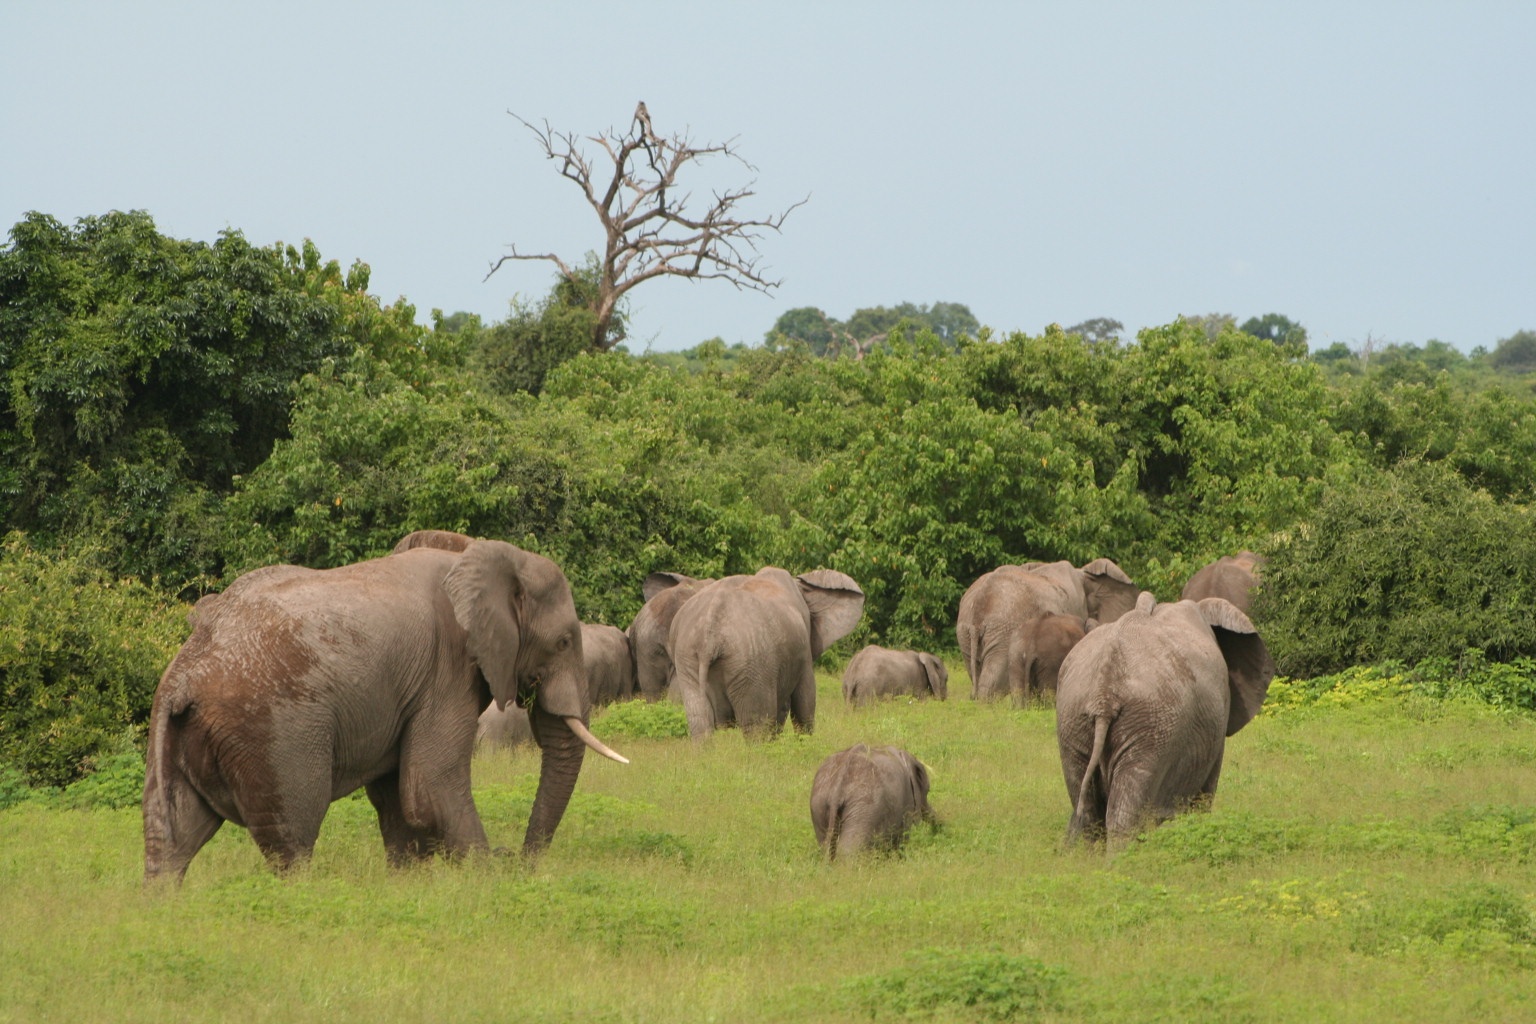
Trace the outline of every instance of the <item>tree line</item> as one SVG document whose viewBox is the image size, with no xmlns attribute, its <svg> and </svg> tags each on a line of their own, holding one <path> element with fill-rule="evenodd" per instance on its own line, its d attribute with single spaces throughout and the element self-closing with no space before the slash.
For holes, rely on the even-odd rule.
<svg viewBox="0 0 1536 1024">
<path fill-rule="evenodd" d="M 1490 352 L 1465 355 L 1438 344 L 1307 354 L 1279 324 L 1269 335 L 1189 317 L 1124 338 L 1057 329 L 999 334 L 971 322 L 946 334 L 917 316 L 958 315 L 958 302 L 910 308 L 886 326 L 878 345 L 822 349 L 777 330 L 759 347 L 707 342 L 686 353 L 639 355 L 596 347 L 581 273 L 561 277 L 548 296 L 491 325 L 459 313 L 421 325 L 409 303 L 384 304 L 367 293 L 368 267 L 325 260 L 311 244 L 255 246 L 234 230 L 207 244 L 164 237 L 144 212 L 85 217 L 71 226 L 37 213 L 16 224 L 0 257 L 0 592 L 0 760 L 38 764 L 46 732 L 74 753 L 50 769 L 67 774 L 125 723 L 142 723 L 155 680 L 184 631 L 184 605 L 252 568 L 281 561 L 323 568 L 385 554 L 405 532 L 432 527 L 503 539 L 554 558 L 570 578 L 582 618 L 624 627 L 641 603 L 640 581 L 657 569 L 711 578 L 775 564 L 796 571 L 825 566 L 850 574 L 867 592 L 865 619 L 850 640 L 952 652 L 956 604 L 974 578 L 1004 562 L 1114 559 L 1142 586 L 1169 600 L 1204 562 L 1247 547 L 1269 555 L 1267 591 L 1255 614 L 1285 673 L 1318 673 L 1388 658 L 1455 656 L 1474 648 L 1496 661 L 1536 655 L 1536 392 L 1524 354 L 1536 336 L 1522 331 Z"/>
</svg>

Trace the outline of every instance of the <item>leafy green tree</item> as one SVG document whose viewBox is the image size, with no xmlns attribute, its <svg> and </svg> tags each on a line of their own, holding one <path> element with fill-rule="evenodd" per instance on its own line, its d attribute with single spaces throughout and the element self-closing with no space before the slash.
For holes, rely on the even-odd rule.
<svg viewBox="0 0 1536 1024">
<path fill-rule="evenodd" d="M 1117 343 L 1125 327 L 1120 321 L 1110 318 L 1099 317 L 1090 319 L 1067 328 L 1065 333 L 1077 335 L 1092 344 Z"/>
<path fill-rule="evenodd" d="M 765 337 L 768 342 L 778 338 L 797 340 L 807 345 L 812 353 L 818 356 L 826 355 L 842 331 L 841 324 L 816 307 L 798 307 L 781 314 Z"/>
<path fill-rule="evenodd" d="M 324 359 L 373 342 L 402 358 L 427 358 L 408 309 L 384 312 L 366 292 L 369 269 L 359 262 L 345 275 L 306 242 L 303 248 L 251 246 L 238 231 L 224 231 L 213 244 L 170 239 L 158 233 L 148 213 L 139 211 L 82 218 L 72 227 L 35 212 L 14 226 L 0 260 L 0 489 L 7 497 L 3 526 L 31 530 L 38 538 L 79 533 L 107 538 L 101 550 L 123 571 L 191 578 L 211 568 L 201 528 L 210 496 L 226 490 L 236 476 L 259 465 L 286 431 L 292 384 Z"/>
<path fill-rule="evenodd" d="M 1240 326 L 1239 330 L 1252 336 L 1272 342 L 1293 357 L 1305 357 L 1307 353 L 1307 333 L 1304 327 L 1279 313 L 1268 313 L 1261 317 L 1251 317 Z"/>
<path fill-rule="evenodd" d="M 521 392 L 537 395 L 551 369 L 592 348 L 597 317 L 592 308 L 600 272 L 594 257 L 584 266 L 558 278 L 547 296 L 535 306 L 514 301 L 510 317 L 474 334 L 473 365 L 496 391 L 506 394 Z M 605 328 L 609 333 L 600 349 L 611 348 L 624 333 L 628 315 L 621 304 L 612 314 Z"/>
<path fill-rule="evenodd" d="M 1536 331 L 1522 330 L 1498 342 L 1493 352 L 1487 356 L 1488 364 L 1505 373 L 1524 373 L 1536 371 Z"/>
<path fill-rule="evenodd" d="M 1457 657 L 1472 647 L 1499 662 L 1536 655 L 1536 520 L 1529 506 L 1499 502 L 1471 486 L 1447 464 L 1412 461 L 1328 490 L 1317 507 L 1269 546 L 1264 585 L 1255 604 L 1255 616 L 1282 673 L 1306 677 L 1390 659 L 1411 662 L 1433 657 Z"/>
</svg>

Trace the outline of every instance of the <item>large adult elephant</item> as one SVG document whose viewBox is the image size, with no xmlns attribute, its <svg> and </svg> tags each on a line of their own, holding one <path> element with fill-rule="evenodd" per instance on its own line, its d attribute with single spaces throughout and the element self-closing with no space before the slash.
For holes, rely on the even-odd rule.
<svg viewBox="0 0 1536 1024">
<path fill-rule="evenodd" d="M 1091 618 L 1101 623 L 1114 621 L 1134 606 L 1138 590 L 1121 568 L 1105 557 L 1076 568 L 1066 561 L 1003 566 L 980 577 L 961 598 L 956 625 L 957 641 L 972 681 L 972 699 L 995 699 L 1010 693 L 1027 695 L 1037 687 L 1030 681 L 1031 635 L 1022 630 L 1031 623 L 1048 615 L 1065 615 L 1082 622 Z"/>
<path fill-rule="evenodd" d="M 1162 604 L 1143 592 L 1135 609 L 1115 622 L 1092 630 L 1071 652 L 1062 667 L 1056 703 L 1058 739 L 1064 779 L 1074 808 L 1068 828 L 1068 841 L 1106 834 L 1112 843 L 1214 796 L 1222 765 L 1225 740 L 1258 714 L 1275 669 L 1269 652 L 1248 618 L 1228 601 L 1218 598 Z"/>
<path fill-rule="evenodd" d="M 826 648 L 853 630 L 861 617 L 865 596 L 854 580 L 839 571 L 821 569 L 794 576 L 780 568 L 766 567 L 753 576 L 728 576 L 702 589 L 678 610 L 668 641 L 674 663 L 674 686 L 685 708 L 690 734 L 697 739 L 734 722 L 752 739 L 777 732 L 791 716 L 797 728 L 809 733 L 814 727 L 816 693 L 813 664 Z"/>
<path fill-rule="evenodd" d="M 246 573 L 211 603 L 200 603 L 192 634 L 165 671 L 152 702 L 143 804 L 146 879 L 183 877 L 190 860 L 226 820 L 245 827 L 271 864 L 280 871 L 310 856 L 329 804 L 363 786 L 376 812 L 390 862 L 487 848 L 487 838 L 471 796 L 470 765 L 478 715 L 491 702 L 530 707 L 532 730 L 543 752 L 540 779 L 522 849 L 531 855 L 548 845 L 571 797 L 586 745 L 618 758 L 590 734 L 580 631 L 568 581 L 552 561 L 504 543 L 432 531 L 407 537 L 390 556 L 323 571 L 282 564 Z"/>
<path fill-rule="evenodd" d="M 1265 561 L 1264 557 L 1246 549 L 1233 556 L 1225 556 L 1203 567 L 1191 576 L 1181 592 L 1181 600 L 1200 600 L 1211 597 L 1220 597 L 1230 602 L 1246 615 L 1250 613 L 1253 595 L 1259 581 L 1258 574 Z"/>
<path fill-rule="evenodd" d="M 588 696 L 591 706 L 597 707 L 632 698 L 635 692 L 635 668 L 629 636 L 623 631 L 605 624 L 583 623 L 581 627 L 583 646 L 583 656 L 587 676 Z"/>
<path fill-rule="evenodd" d="M 919 820 L 934 824 L 936 819 L 927 799 L 931 782 L 925 765 L 906 750 L 891 746 L 871 748 L 858 744 L 829 756 L 822 764 L 813 779 L 810 808 L 815 835 L 829 861 L 870 848 L 899 848 L 911 826 Z"/>
<path fill-rule="evenodd" d="M 947 667 L 931 653 L 906 650 L 894 650 L 876 645 L 868 645 L 855 654 L 845 668 L 842 679 L 844 699 L 851 704 L 864 704 L 882 697 L 907 696 L 922 699 L 933 697 L 939 700 L 947 699 Z"/>
<path fill-rule="evenodd" d="M 627 630 L 635 660 L 637 689 L 647 701 L 657 701 L 667 694 L 672 671 L 672 663 L 668 648 L 668 640 L 672 622 L 680 608 L 701 589 L 714 581 L 710 579 L 700 579 L 673 572 L 653 572 L 643 583 L 644 604 Z"/>
</svg>

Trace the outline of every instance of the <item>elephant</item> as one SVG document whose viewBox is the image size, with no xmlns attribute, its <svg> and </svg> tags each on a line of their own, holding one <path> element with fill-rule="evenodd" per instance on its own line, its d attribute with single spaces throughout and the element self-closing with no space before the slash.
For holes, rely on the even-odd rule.
<svg viewBox="0 0 1536 1024">
<path fill-rule="evenodd" d="M 1079 569 L 1064 561 L 1003 566 L 979 578 L 960 599 L 955 634 L 972 683 L 972 699 L 992 700 L 1007 694 L 1031 693 L 1037 687 L 1025 677 L 1031 639 L 1020 630 L 1034 620 L 1052 614 L 1068 615 L 1080 621 L 1112 622 L 1134 606 L 1138 589 L 1114 561 L 1100 557 Z"/>
<path fill-rule="evenodd" d="M 635 694 L 635 667 L 628 635 L 614 626 L 584 622 L 581 627 L 584 661 L 587 679 L 588 695 L 591 706 L 597 707 L 629 699 Z"/>
<path fill-rule="evenodd" d="M 1067 832 L 1068 843 L 1105 835 L 1112 846 L 1122 843 L 1138 831 L 1193 806 L 1208 806 L 1216 791 L 1226 741 L 1259 712 L 1276 668 L 1264 643 L 1247 616 L 1223 598 L 1158 604 L 1150 593 L 1142 593 L 1135 608 L 1117 621 L 1095 628 L 1071 651 L 1062 667 L 1056 702 L 1058 743 L 1065 783 L 1073 808 Z"/>
<path fill-rule="evenodd" d="M 542 757 L 540 778 L 522 849 L 530 857 L 547 847 L 571 797 L 586 748 L 623 760 L 590 734 L 580 628 L 568 582 L 554 562 L 506 543 L 433 531 L 408 536 L 387 556 L 327 570 L 277 564 L 243 575 L 196 613 L 194 629 L 161 677 L 152 703 L 143 801 L 146 881 L 183 878 L 192 858 L 226 820 L 246 828 L 270 864 L 280 872 L 310 857 L 329 803 L 363 787 L 375 809 L 388 859 L 396 866 L 440 852 L 452 855 L 489 848 L 471 793 L 470 766 L 478 716 L 489 703 L 527 707 Z"/>
<path fill-rule="evenodd" d="M 494 750 L 503 750 L 534 742 L 528 711 L 513 704 L 499 709 L 493 701 L 479 716 L 475 739 L 476 747 Z"/>
<path fill-rule="evenodd" d="M 674 662 L 674 687 L 683 704 L 691 736 L 697 740 L 734 721 L 752 740 L 776 733 L 791 716 L 797 729 L 808 733 L 814 729 L 816 691 L 813 664 L 826 648 L 853 630 L 862 615 L 865 596 L 855 581 L 839 571 L 820 569 L 794 576 L 779 568 L 767 566 L 754 575 L 729 576 L 706 586 L 684 604 L 674 619 L 668 641 Z"/>
<path fill-rule="evenodd" d="M 845 668 L 842 680 L 845 701 L 851 704 L 862 704 L 886 696 L 907 696 L 923 699 L 932 696 L 939 700 L 947 700 L 947 668 L 937 657 L 929 653 L 906 650 L 894 650 L 876 645 L 868 645 L 855 654 Z"/>
<path fill-rule="evenodd" d="M 924 764 L 904 749 L 888 746 L 870 748 L 861 743 L 828 756 L 818 769 L 812 783 L 810 810 L 816 839 L 829 861 L 866 849 L 898 849 L 913 823 L 920 820 L 936 827 L 937 819 L 927 799 L 930 787 L 929 774 Z"/>
<path fill-rule="evenodd" d="M 1082 620 L 1073 615 L 1051 614 L 1031 620 L 1019 628 L 1015 648 L 1022 660 L 1018 666 L 1011 665 L 1007 676 L 1014 705 L 1023 708 L 1031 699 L 1050 694 L 1053 698 L 1058 686 L 1060 668 L 1068 654 L 1096 623 L 1092 620 Z M 1001 695 L 981 694 L 982 699 L 991 699 Z"/>
<path fill-rule="evenodd" d="M 631 643 L 636 669 L 636 685 L 641 695 L 648 701 L 660 700 L 667 693 L 672 672 L 672 664 L 667 645 L 672 621 L 681 607 L 701 589 L 714 581 L 710 579 L 698 579 L 675 572 L 654 572 L 649 575 L 643 585 L 645 604 L 632 622 L 627 632 Z"/>
<path fill-rule="evenodd" d="M 1197 571 L 1185 585 L 1181 593 L 1181 600 L 1199 600 L 1211 597 L 1223 597 L 1246 615 L 1250 614 L 1254 590 L 1258 585 L 1258 574 L 1266 560 L 1263 556 L 1245 550 L 1234 556 L 1225 556 Z"/>
</svg>

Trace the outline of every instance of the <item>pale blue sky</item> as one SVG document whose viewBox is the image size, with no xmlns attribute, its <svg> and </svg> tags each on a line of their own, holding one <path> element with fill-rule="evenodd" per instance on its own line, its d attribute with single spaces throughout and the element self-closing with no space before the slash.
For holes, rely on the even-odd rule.
<svg viewBox="0 0 1536 1024">
<path fill-rule="evenodd" d="M 630 348 L 683 349 L 711 336 L 756 343 L 783 310 L 813 304 L 840 318 L 865 305 L 966 302 L 981 321 L 1003 331 L 1110 316 L 1134 330 L 1188 313 L 1285 314 L 1307 326 L 1314 344 L 1442 340 L 1470 350 L 1536 324 L 1536 2 L 888 3 L 187 3 L 3 0 L 0 11 L 0 219 L 6 228 L 33 208 L 67 221 L 113 209 L 147 208 L 167 235 L 208 240 L 230 226 L 257 244 L 312 238 L 326 258 L 367 260 L 379 296 L 501 319 L 513 294 L 540 297 L 553 281 L 549 264 L 511 264 L 481 280 L 507 244 L 577 257 L 599 243 L 594 216 L 506 111 L 582 133 L 625 124 L 641 98 L 661 133 L 687 125 L 699 142 L 734 137 L 757 168 L 762 213 L 811 197 L 762 248 L 769 273 L 785 282 L 771 297 L 715 283 L 650 283 L 633 292 Z"/>
</svg>

